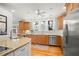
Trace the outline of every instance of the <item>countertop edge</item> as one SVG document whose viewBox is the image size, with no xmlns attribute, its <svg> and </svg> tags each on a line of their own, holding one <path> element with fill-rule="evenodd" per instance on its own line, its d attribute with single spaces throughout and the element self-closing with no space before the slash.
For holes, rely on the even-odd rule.
<svg viewBox="0 0 79 59">
<path fill-rule="evenodd" d="M 30 40 L 30 38 L 27 42 L 20 46 L 15 48 L 11 48 L 10 50 L 3 51 L 2 55 L 1 53 L 0 56 L 5 56 L 10 53 L 14 51 L 27 44 L 32 41 Z"/>
</svg>

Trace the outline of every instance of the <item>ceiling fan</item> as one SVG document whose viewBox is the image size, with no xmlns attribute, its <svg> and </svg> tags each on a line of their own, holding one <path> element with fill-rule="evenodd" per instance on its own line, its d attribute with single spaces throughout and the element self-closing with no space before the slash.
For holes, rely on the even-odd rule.
<svg viewBox="0 0 79 59">
<path fill-rule="evenodd" d="M 41 11 L 38 9 L 37 8 L 36 13 L 38 16 L 45 16 L 46 12 L 45 11 Z"/>
</svg>

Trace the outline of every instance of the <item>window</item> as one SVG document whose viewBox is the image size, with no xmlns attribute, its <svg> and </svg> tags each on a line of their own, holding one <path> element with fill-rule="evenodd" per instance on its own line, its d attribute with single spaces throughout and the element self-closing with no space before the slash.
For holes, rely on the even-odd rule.
<svg viewBox="0 0 79 59">
<path fill-rule="evenodd" d="M 0 35 L 6 35 L 7 33 L 7 17 L 3 15 L 0 15 Z"/>
</svg>

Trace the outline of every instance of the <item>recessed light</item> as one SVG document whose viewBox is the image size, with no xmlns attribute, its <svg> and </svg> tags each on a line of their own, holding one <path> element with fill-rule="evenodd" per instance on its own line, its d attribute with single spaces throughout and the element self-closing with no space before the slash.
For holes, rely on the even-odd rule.
<svg viewBox="0 0 79 59">
<path fill-rule="evenodd" d="M 66 7 L 65 5 L 63 9 L 66 9 Z"/>
<path fill-rule="evenodd" d="M 15 12 L 15 10 L 11 10 L 11 12 Z"/>
</svg>

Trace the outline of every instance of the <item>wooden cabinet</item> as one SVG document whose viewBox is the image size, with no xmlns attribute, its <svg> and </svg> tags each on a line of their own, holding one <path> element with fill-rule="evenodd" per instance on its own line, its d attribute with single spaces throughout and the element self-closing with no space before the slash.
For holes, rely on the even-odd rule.
<svg viewBox="0 0 79 59">
<path fill-rule="evenodd" d="M 72 3 L 72 10 L 78 8 L 79 8 L 79 3 Z"/>
<path fill-rule="evenodd" d="M 49 43 L 50 37 L 51 36 L 45 35 L 28 35 L 29 38 L 31 38 L 32 43 L 37 44 L 39 44 L 50 45 Z M 52 45 L 59 46 L 62 48 L 63 48 L 63 42 L 61 41 L 63 41 L 61 36 L 56 36 L 56 40 L 55 38 L 56 42 L 56 43 Z"/>
<path fill-rule="evenodd" d="M 68 3 L 64 6 L 66 6 L 66 12 L 68 12 L 72 10 L 73 10 L 73 3 Z"/>
<path fill-rule="evenodd" d="M 48 45 L 49 41 L 49 37 L 46 35 L 39 35 L 38 38 L 38 43 L 40 44 L 44 44 Z"/>
<path fill-rule="evenodd" d="M 56 45 L 59 46 L 63 49 L 63 38 L 60 36 L 56 36 Z"/>
<path fill-rule="evenodd" d="M 20 21 L 19 24 L 19 29 L 25 30 L 29 30 L 30 28 L 30 22 Z"/>
<path fill-rule="evenodd" d="M 31 42 L 30 42 L 25 45 L 21 47 L 10 53 L 5 56 L 31 56 Z"/>
<path fill-rule="evenodd" d="M 63 16 L 59 16 L 58 19 L 58 29 L 61 30 L 63 29 L 63 23 L 64 17 Z"/>
<path fill-rule="evenodd" d="M 61 37 L 61 48 L 63 51 L 64 46 L 63 37 Z"/>
<path fill-rule="evenodd" d="M 67 3 L 65 4 L 66 8 L 66 12 L 68 13 L 73 10 L 77 8 L 79 8 L 79 3 Z"/>
<path fill-rule="evenodd" d="M 56 45 L 61 46 L 61 36 L 56 36 Z"/>
<path fill-rule="evenodd" d="M 79 8 L 79 3 L 66 3 L 65 5 L 66 9 L 66 13 L 65 11 L 64 15 L 60 16 L 58 16 L 58 28 L 59 30 L 63 29 L 63 24 L 64 16 L 68 15 L 69 13 L 70 15 L 70 11 L 75 10 L 73 9 Z"/>
<path fill-rule="evenodd" d="M 39 44 L 43 44 L 48 45 L 49 41 L 49 36 L 47 35 L 31 35 L 27 36 L 30 37 L 32 41 L 32 43 Z"/>
<path fill-rule="evenodd" d="M 24 31 L 24 26 L 25 22 L 21 21 L 19 23 L 19 29 L 23 29 Z"/>
<path fill-rule="evenodd" d="M 29 25 L 31 25 L 30 22 L 20 21 L 19 24 L 19 35 L 21 35 L 25 34 L 25 31 L 30 29 L 31 26 Z"/>
<path fill-rule="evenodd" d="M 28 35 L 29 38 L 31 38 L 32 43 L 36 43 L 38 38 L 37 37 L 36 35 Z"/>
</svg>

